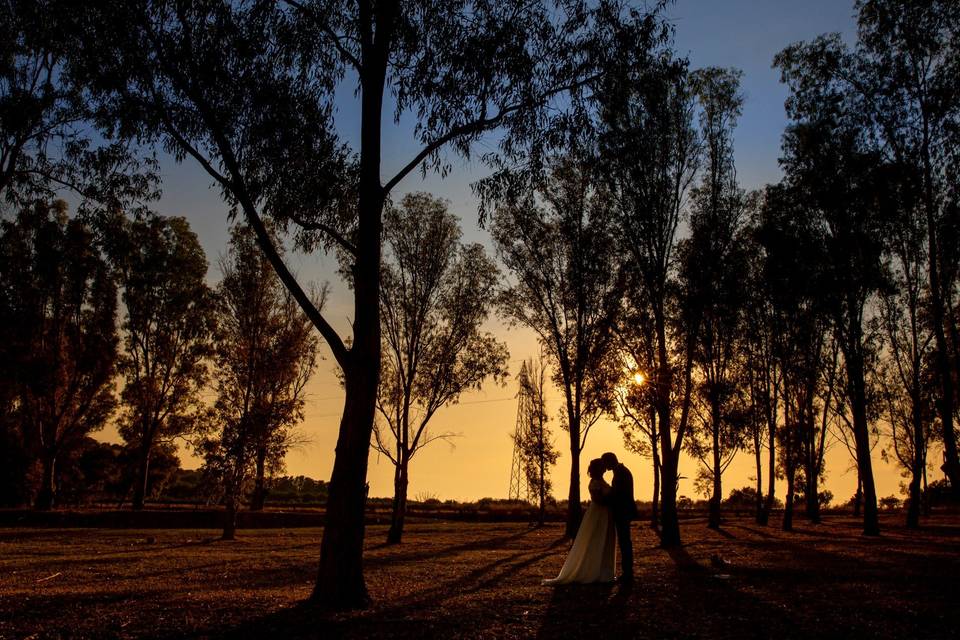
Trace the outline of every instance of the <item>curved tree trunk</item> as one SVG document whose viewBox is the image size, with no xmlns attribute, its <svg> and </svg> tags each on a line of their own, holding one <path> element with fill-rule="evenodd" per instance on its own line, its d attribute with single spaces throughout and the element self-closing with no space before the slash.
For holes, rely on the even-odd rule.
<svg viewBox="0 0 960 640">
<path fill-rule="evenodd" d="M 323 606 L 339 609 L 364 607 L 370 602 L 363 576 L 363 553 L 368 459 L 374 421 L 381 362 L 380 294 L 382 218 L 385 195 L 381 180 L 382 108 L 387 64 L 395 19 L 396 4 L 389 4 L 376 12 L 376 30 L 373 14 L 363 17 L 369 30 L 362 47 L 359 190 L 357 207 L 356 256 L 353 266 L 354 310 L 353 343 L 343 370 L 345 393 L 344 409 L 339 429 L 334 466 L 329 487 L 319 569 L 312 600 Z"/>
<path fill-rule="evenodd" d="M 869 428 L 867 418 L 865 389 L 862 367 L 851 366 L 848 361 L 848 374 L 851 379 L 852 390 L 851 407 L 853 415 L 853 423 L 860 479 L 863 487 L 863 499 L 864 535 L 875 536 L 880 534 L 876 491 L 872 469 L 871 450 L 869 439 Z"/>
</svg>

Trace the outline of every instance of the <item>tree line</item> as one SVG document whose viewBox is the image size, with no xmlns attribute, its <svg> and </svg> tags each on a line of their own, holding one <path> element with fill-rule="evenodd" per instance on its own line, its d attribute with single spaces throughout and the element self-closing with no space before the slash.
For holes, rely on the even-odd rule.
<svg viewBox="0 0 960 640">
<path fill-rule="evenodd" d="M 746 447 L 756 456 L 758 519 L 768 518 L 777 476 L 787 479 L 783 526 L 790 527 L 796 494 L 816 520 L 827 432 L 847 443 L 860 477 L 865 534 L 879 533 L 872 463 L 879 428 L 889 429 L 893 455 L 909 470 L 912 524 L 932 442 L 943 446 L 945 474 L 959 488 L 956 441 L 958 346 L 956 299 L 958 8 L 951 2 L 858 1 L 858 43 L 849 48 L 835 35 L 789 46 L 774 59 L 790 92 L 780 183 L 748 194 L 737 183 L 732 136 L 742 103 L 737 70 L 693 69 L 674 50 L 662 3 L 641 9 L 621 0 L 529 2 L 343 2 L 339 0 L 118 2 L 80 8 L 56 1 L 10 4 L 4 69 L 5 133 L 0 186 L 8 203 L 66 186 L 79 195 L 81 212 L 108 229 L 117 211 L 135 211 L 155 190 L 148 150 L 159 148 L 206 171 L 284 289 L 276 304 L 296 305 L 332 350 L 346 393 L 330 484 L 315 600 L 338 608 L 366 602 L 362 566 L 367 460 L 371 444 L 397 461 L 395 530 L 400 531 L 409 459 L 431 436 L 426 425 L 438 406 L 504 370 L 501 345 L 478 328 L 491 308 L 451 295 L 461 287 L 489 298 L 495 276 L 488 258 L 460 242 L 442 207 L 428 197 L 389 198 L 411 171 L 450 171 L 453 156 L 479 154 L 492 173 L 474 186 L 511 286 L 496 298 L 501 313 L 536 332 L 565 402 L 560 423 L 568 435 L 571 460 L 567 533 L 575 533 L 580 517 L 579 454 L 591 429 L 604 415 L 618 415 L 630 443 L 651 455 L 657 478 L 657 517 L 664 546 L 681 544 L 676 495 L 682 451 L 697 456 L 712 497 L 711 524 L 719 525 L 722 472 L 735 452 Z M 284 394 L 253 384 L 258 364 L 229 360 L 218 361 L 218 410 L 231 429 L 209 451 L 224 478 L 237 478 L 236 460 L 258 466 L 260 440 L 248 430 L 265 411 L 299 412 L 294 396 L 305 369 L 299 363 L 283 373 Z M 323 294 L 306 289 L 283 260 L 283 236 L 299 249 L 336 252 L 355 301 L 349 340 L 323 314 Z M 384 176 L 385 111 L 413 120 L 417 151 Z M 108 299 L 113 271 L 90 259 L 88 281 L 65 323 L 107 312 L 94 298 Z M 154 420 L 159 391 L 129 395 L 141 407 L 128 432 L 144 450 L 163 430 Z M 335 96 L 344 85 L 354 90 L 360 119 L 357 145 L 344 143 Z M 189 416 L 202 365 L 177 369 L 184 390 L 169 406 Z M 168 328 L 180 345 L 205 324 Z M 225 392 L 240 380 L 257 389 L 259 399 Z M 450 345 L 461 354 L 436 367 L 435 354 Z M 80 329 L 72 329 L 77 351 L 93 350 Z M 130 377 L 147 361 L 121 365 Z M 84 380 L 109 374 L 92 366 Z"/>
</svg>

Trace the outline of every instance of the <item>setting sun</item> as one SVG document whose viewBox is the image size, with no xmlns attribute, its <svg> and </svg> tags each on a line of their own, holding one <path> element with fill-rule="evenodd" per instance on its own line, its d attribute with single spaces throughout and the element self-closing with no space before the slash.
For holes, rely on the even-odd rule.
<svg viewBox="0 0 960 640">
<path fill-rule="evenodd" d="M 639 386 L 644 384 L 645 380 L 644 373 L 638 372 L 633 375 L 633 381 L 635 385 Z"/>
</svg>

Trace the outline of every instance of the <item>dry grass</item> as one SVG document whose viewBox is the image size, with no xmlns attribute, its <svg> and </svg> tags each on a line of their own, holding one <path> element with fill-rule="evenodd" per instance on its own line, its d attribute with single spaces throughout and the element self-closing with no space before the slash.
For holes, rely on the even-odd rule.
<svg viewBox="0 0 960 640">
<path fill-rule="evenodd" d="M 358 637 L 557 637 L 605 635 L 609 637 L 807 637 L 814 636 L 955 637 L 960 619 L 955 590 L 960 572 L 960 517 L 937 517 L 921 533 L 906 532 L 891 518 L 881 539 L 863 539 L 854 520 L 833 516 L 820 526 L 801 525 L 792 535 L 733 519 L 721 533 L 707 529 L 702 522 L 685 523 L 685 549 L 670 554 L 657 548 L 654 534 L 637 522 L 634 528 L 638 580 L 631 590 L 608 586 L 542 587 L 539 579 L 557 574 L 567 549 L 558 524 L 535 530 L 521 524 L 428 523 L 411 525 L 402 546 L 382 547 L 383 527 L 368 529 L 366 577 L 374 604 L 365 611 L 329 615 L 302 604 L 310 592 L 319 552 L 319 529 L 242 531 L 238 542 L 217 541 L 212 530 L 0 529 L 0 637 Z M 710 559 L 719 553 L 731 566 L 717 568 Z"/>
</svg>

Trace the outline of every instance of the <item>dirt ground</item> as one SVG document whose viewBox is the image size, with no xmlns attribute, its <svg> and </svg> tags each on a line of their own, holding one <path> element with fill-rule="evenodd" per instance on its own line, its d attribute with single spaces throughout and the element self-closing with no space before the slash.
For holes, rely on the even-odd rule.
<svg viewBox="0 0 960 640">
<path fill-rule="evenodd" d="M 898 517 L 884 520 L 885 532 L 880 539 L 864 539 L 854 519 L 834 516 L 818 527 L 802 523 L 791 535 L 741 519 L 730 520 L 722 531 L 710 531 L 702 521 L 684 523 L 684 550 L 669 553 L 658 548 L 654 534 L 640 522 L 633 525 L 637 579 L 632 589 L 610 586 L 543 587 L 539 580 L 557 574 L 568 548 L 558 524 L 535 530 L 524 524 L 427 523 L 410 525 L 402 546 L 383 546 L 384 528 L 368 527 L 365 579 L 374 602 L 367 611 L 327 614 L 302 604 L 311 591 L 319 553 L 320 529 L 244 530 L 236 542 L 219 541 L 212 530 L 0 529 L 0 638 L 203 637 L 249 638 L 516 637 L 809 637 L 813 636 L 915 638 L 957 637 L 960 620 L 960 517 L 934 517 L 921 532 L 906 532 Z"/>
</svg>

